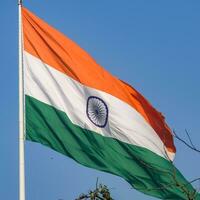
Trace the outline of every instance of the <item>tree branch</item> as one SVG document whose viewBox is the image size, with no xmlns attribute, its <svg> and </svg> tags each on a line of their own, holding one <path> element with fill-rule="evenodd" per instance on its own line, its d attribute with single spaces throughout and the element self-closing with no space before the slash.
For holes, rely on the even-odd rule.
<svg viewBox="0 0 200 200">
<path fill-rule="evenodd" d="M 187 130 L 185 130 L 185 131 L 190 142 L 190 144 L 183 139 L 179 136 L 177 134 L 174 129 L 173 132 L 173 136 L 188 147 L 189 148 L 194 151 L 198 153 L 200 153 L 200 150 L 195 147 Z"/>
</svg>

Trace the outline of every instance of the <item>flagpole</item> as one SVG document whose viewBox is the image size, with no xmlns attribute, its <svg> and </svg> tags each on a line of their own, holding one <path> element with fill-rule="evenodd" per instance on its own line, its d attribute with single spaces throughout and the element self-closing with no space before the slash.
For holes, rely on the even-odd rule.
<svg viewBox="0 0 200 200">
<path fill-rule="evenodd" d="M 22 40 L 23 42 L 22 35 L 22 20 L 21 16 L 22 4 L 22 0 L 18 0 L 18 6 L 19 24 L 19 200 L 25 200 L 25 171 L 24 152 L 24 84 L 23 65 L 23 47 Z"/>
</svg>

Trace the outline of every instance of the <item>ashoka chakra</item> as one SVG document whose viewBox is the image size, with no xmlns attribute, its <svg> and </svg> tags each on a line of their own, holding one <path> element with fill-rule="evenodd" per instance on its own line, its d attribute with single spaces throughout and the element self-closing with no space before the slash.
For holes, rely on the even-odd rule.
<svg viewBox="0 0 200 200">
<path fill-rule="evenodd" d="M 94 96 L 90 96 L 87 101 L 87 108 L 86 112 L 88 117 L 91 122 L 97 126 L 102 128 L 106 126 L 108 118 L 108 108 L 106 104 L 103 100 L 98 97 Z"/>
</svg>

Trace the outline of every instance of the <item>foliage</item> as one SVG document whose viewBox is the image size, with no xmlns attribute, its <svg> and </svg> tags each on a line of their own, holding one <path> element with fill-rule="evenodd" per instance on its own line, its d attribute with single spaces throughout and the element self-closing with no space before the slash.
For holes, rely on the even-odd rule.
<svg viewBox="0 0 200 200">
<path fill-rule="evenodd" d="M 111 196 L 110 192 L 107 186 L 106 185 L 98 184 L 98 179 L 97 181 L 96 188 L 93 190 L 91 190 L 87 193 L 89 194 L 82 194 L 75 200 L 114 200 Z"/>
</svg>

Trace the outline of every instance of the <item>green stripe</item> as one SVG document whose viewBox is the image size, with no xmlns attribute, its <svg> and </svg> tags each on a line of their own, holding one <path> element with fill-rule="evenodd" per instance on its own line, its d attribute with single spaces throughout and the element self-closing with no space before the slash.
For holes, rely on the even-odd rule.
<svg viewBox="0 0 200 200">
<path fill-rule="evenodd" d="M 184 191 L 192 195 L 195 191 L 176 168 L 168 161 L 152 152 L 147 149 L 124 143 L 115 139 L 102 136 L 94 132 L 82 128 L 72 123 L 65 113 L 54 108 L 31 97 L 26 96 L 26 139 L 32 141 L 40 143 L 49 147 L 75 160 L 79 163 L 85 166 L 114 174 L 123 178 L 131 184 L 136 189 L 146 194 L 157 197 L 162 199 L 185 200 L 189 199 Z M 196 199 L 200 200 L 200 196 L 198 195 Z"/>
</svg>

